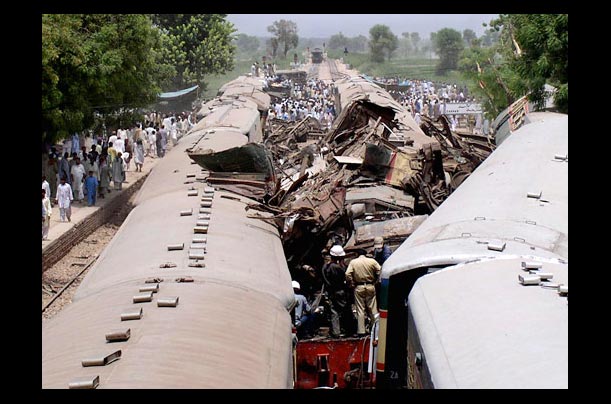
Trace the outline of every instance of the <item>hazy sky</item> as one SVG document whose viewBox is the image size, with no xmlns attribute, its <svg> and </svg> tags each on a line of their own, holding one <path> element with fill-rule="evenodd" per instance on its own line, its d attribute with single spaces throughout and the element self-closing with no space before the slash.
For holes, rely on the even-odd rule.
<svg viewBox="0 0 611 404">
<path fill-rule="evenodd" d="M 460 31 L 469 28 L 475 31 L 478 36 L 482 35 L 485 29 L 482 25 L 483 21 L 487 23 L 492 19 L 496 18 L 499 14 L 229 14 L 227 19 L 235 25 L 239 33 L 258 36 L 270 36 L 267 27 L 277 20 L 284 19 L 296 22 L 298 27 L 298 36 L 303 37 L 328 37 L 341 31 L 344 35 L 352 37 L 362 34 L 368 37 L 370 28 L 376 24 L 384 24 L 389 26 L 395 35 L 400 37 L 402 32 L 419 32 L 422 38 L 428 38 L 430 33 L 446 27 L 456 29 Z"/>
</svg>

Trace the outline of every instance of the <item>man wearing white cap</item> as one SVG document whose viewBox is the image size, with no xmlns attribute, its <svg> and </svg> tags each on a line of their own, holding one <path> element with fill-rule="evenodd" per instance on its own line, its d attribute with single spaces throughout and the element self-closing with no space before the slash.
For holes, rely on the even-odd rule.
<svg viewBox="0 0 611 404">
<path fill-rule="evenodd" d="M 294 291 L 296 303 L 294 311 L 294 324 L 297 330 L 298 337 L 305 339 L 310 337 L 310 316 L 311 308 L 306 299 L 301 293 L 300 288 L 300 284 L 296 281 L 292 281 L 292 286 Z"/>
</svg>

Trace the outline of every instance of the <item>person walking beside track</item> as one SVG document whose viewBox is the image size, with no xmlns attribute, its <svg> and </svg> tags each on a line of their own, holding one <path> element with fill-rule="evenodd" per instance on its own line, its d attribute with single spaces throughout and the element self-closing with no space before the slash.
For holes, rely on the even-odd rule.
<svg viewBox="0 0 611 404">
<path fill-rule="evenodd" d="M 49 197 L 46 195 L 46 191 L 43 187 L 42 192 L 43 215 L 42 228 L 42 240 L 48 240 L 48 236 L 50 225 L 50 220 L 52 213 L 52 209 Z"/>
<path fill-rule="evenodd" d="M 71 220 L 71 202 L 73 199 L 73 195 L 71 186 L 66 181 L 66 176 L 61 177 L 60 184 L 57 189 L 56 196 L 56 202 L 59 206 L 60 214 L 60 220 L 63 222 L 66 218 L 69 223 Z"/>
</svg>

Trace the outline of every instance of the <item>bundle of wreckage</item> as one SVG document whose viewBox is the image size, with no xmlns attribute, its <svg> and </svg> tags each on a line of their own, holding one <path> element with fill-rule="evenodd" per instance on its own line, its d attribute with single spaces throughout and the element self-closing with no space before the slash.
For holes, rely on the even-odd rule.
<svg viewBox="0 0 611 404">
<path fill-rule="evenodd" d="M 465 179 L 492 149 L 488 146 L 480 147 L 474 139 L 461 139 L 427 121 L 426 131 L 418 127 L 408 111 L 386 94 L 370 94 L 365 97 L 358 95 L 344 105 L 331 130 L 318 139 L 318 127 L 308 118 L 296 123 L 271 122 L 272 130 L 265 142 L 274 157 L 275 171 L 278 175 L 275 194 L 267 197 L 265 205 L 250 205 L 249 208 L 272 213 L 272 216 L 251 215 L 274 223 L 279 227 L 289 268 L 298 268 L 305 264 L 316 266 L 322 265 L 322 252 L 336 244 L 343 245 L 346 252 L 372 248 L 374 237 L 381 236 L 394 251 L 447 197 L 459 182 Z M 314 129 L 317 136 L 308 136 Z"/>
<path fill-rule="evenodd" d="M 425 116 L 421 117 L 421 128 L 425 134 L 437 140 L 442 150 L 444 170 L 450 175 L 450 187 L 451 191 L 457 188 L 471 173 L 476 167 L 488 157 L 495 147 L 490 138 L 484 135 L 480 135 L 464 132 L 451 132 L 449 121 L 444 114 L 439 117 L 435 120 Z"/>
</svg>

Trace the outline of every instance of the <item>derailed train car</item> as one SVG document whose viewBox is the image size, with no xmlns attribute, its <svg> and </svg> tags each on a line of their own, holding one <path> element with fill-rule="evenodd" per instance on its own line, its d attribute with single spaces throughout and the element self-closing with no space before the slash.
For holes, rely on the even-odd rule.
<svg viewBox="0 0 611 404">
<path fill-rule="evenodd" d="M 376 376 L 379 387 L 491 388 L 568 387 L 568 297 L 568 260 L 568 116 L 549 112 L 529 114 L 530 123 L 515 131 L 474 172 L 396 251 L 383 265 L 380 307 L 380 330 L 377 355 Z"/>
<path fill-rule="evenodd" d="M 206 116 L 204 124 L 185 136 L 156 166 L 137 195 L 134 208 L 78 289 L 72 304 L 42 326 L 42 388 L 246 388 L 291 388 L 293 384 L 293 338 L 290 314 L 294 301 L 291 280 L 277 230 L 271 225 L 248 217 L 243 207 L 252 200 L 229 191 L 211 188 L 206 182 L 207 173 L 192 162 L 185 151 L 200 147 L 214 153 L 241 146 L 260 135 L 259 111 L 237 111 L 224 105 L 220 110 Z M 249 124 L 223 127 L 219 122 L 236 114 L 247 116 Z"/>
</svg>

